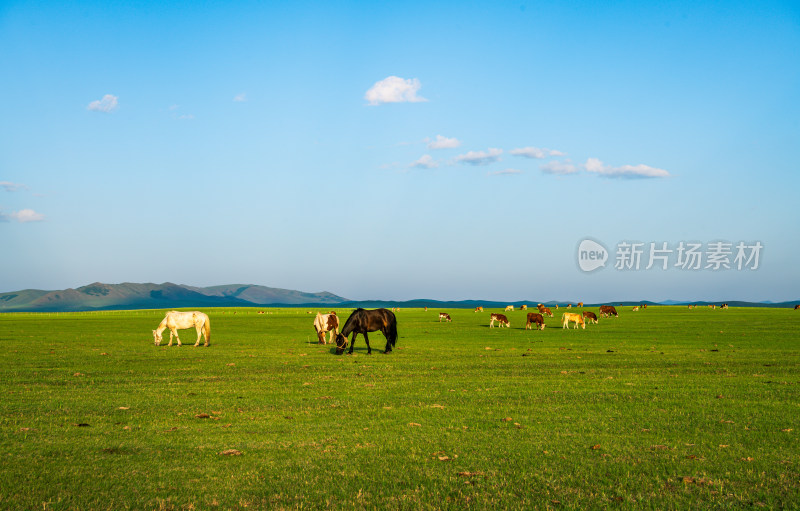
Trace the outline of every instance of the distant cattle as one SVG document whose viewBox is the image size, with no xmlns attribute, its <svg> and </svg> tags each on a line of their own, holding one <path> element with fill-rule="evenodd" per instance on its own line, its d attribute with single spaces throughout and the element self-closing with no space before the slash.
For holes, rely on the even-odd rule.
<svg viewBox="0 0 800 511">
<path fill-rule="evenodd" d="M 569 322 L 575 322 L 574 328 L 578 328 L 579 323 L 584 330 L 585 328 L 585 323 L 582 315 L 578 314 L 568 313 L 562 313 L 562 328 L 569 328 Z"/>
<path fill-rule="evenodd" d="M 520 306 L 520 310 L 527 310 L 528 308 L 529 307 L 525 304 L 524 304 Z"/>
<path fill-rule="evenodd" d="M 514 310 L 514 306 L 512 305 L 508 305 L 505 307 L 505 311 L 512 311 Z"/>
<path fill-rule="evenodd" d="M 553 314 L 550 308 L 544 307 L 541 311 L 540 310 L 541 314 L 546 315 L 550 317 L 553 317 Z"/>
<path fill-rule="evenodd" d="M 593 312 L 589 311 L 585 311 L 584 310 L 583 315 L 585 321 L 588 320 L 595 324 L 599 323 L 598 322 L 597 316 Z"/>
<path fill-rule="evenodd" d="M 530 329 L 534 323 L 537 325 L 539 330 L 544 330 L 545 326 L 544 320 L 542 315 L 538 313 L 528 313 L 527 316 L 526 329 Z"/>
<path fill-rule="evenodd" d="M 583 302 L 578 302 L 577 307 L 581 308 L 585 305 L 584 304 Z"/>
<path fill-rule="evenodd" d="M 426 307 L 424 307 L 424 311 L 427 312 L 428 310 L 428 308 Z"/>
<path fill-rule="evenodd" d="M 555 307 L 558 311 L 559 307 L 559 306 L 556 302 Z"/>
<path fill-rule="evenodd" d="M 641 307 L 642 309 L 646 309 L 647 308 L 647 304 L 642 304 Z"/>
<path fill-rule="evenodd" d="M 498 321 L 500 327 L 505 326 L 510 328 L 510 324 L 509 321 L 505 315 L 496 313 L 492 313 L 490 319 L 490 327 L 493 327 L 493 322 Z"/>
<path fill-rule="evenodd" d="M 600 312 L 601 316 L 606 317 L 613 315 L 613 316 L 618 317 L 618 314 L 614 306 L 608 305 L 604 305 L 600 307 Z"/>
<path fill-rule="evenodd" d="M 796 304 L 798 305 L 795 305 L 794 310 L 800 310 L 800 304 Z"/>
<path fill-rule="evenodd" d="M 448 313 L 440 312 L 439 315 L 439 322 L 443 322 L 441 321 L 444 320 L 450 322 L 451 322 L 451 318 L 449 314 Z"/>
<path fill-rule="evenodd" d="M 715 309 L 716 309 L 716 305 L 708 305 L 708 308 L 709 306 L 712 310 Z"/>
<path fill-rule="evenodd" d="M 573 308 L 572 307 L 572 304 L 570 304 L 572 303 L 568 304 L 566 308 L 569 309 Z"/>
<path fill-rule="evenodd" d="M 728 309 L 728 305 L 729 304 L 725 303 L 720 306 L 721 309 Z"/>
<path fill-rule="evenodd" d="M 639 308 L 639 306 L 634 306 L 632 310 L 632 311 L 636 312 L 634 311 L 639 311 L 640 306 Z"/>
<path fill-rule="evenodd" d="M 474 312 L 483 312 L 484 310 L 482 306 L 479 306 L 475 308 Z"/>
<path fill-rule="evenodd" d="M 537 303 L 537 308 L 540 313 L 542 313 L 545 308 L 543 305 L 544 304 L 539 303 L 538 305 Z"/>
</svg>

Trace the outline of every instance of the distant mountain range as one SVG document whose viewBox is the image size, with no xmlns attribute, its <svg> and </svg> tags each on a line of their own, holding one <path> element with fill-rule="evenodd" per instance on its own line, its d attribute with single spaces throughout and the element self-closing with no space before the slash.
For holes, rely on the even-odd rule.
<svg viewBox="0 0 800 511">
<path fill-rule="evenodd" d="M 25 311 L 57 312 L 68 311 L 177 308 L 218 306 L 223 307 L 273 305 L 338 305 L 349 300 L 328 292 L 311 293 L 253 285 L 227 285 L 207 287 L 197 287 L 170 283 L 156 284 L 149 283 L 143 284 L 132 283 L 106 284 L 100 282 L 77 288 L 58 291 L 28 290 L 0 294 L 0 312 Z"/>
<path fill-rule="evenodd" d="M 535 307 L 536 301 L 517 301 L 503 302 L 479 300 L 446 301 L 423 299 L 404 301 L 355 301 L 327 292 L 312 293 L 254 285 L 237 284 L 206 287 L 197 287 L 170 283 L 156 284 L 148 283 L 144 284 L 130 283 L 114 284 L 94 283 L 78 288 L 58 291 L 28 290 L 0 294 L 0 312 L 65 312 L 74 311 L 220 307 L 295 306 L 326 306 L 375 308 L 379 307 L 432 308 L 474 308 L 478 306 L 489 308 L 500 308 L 510 304 L 518 307 L 523 304 Z M 720 305 L 721 302 L 667 300 L 659 303 L 645 300 L 641 301 L 613 301 L 595 304 L 586 303 L 587 308 L 605 304 L 628 306 L 644 304 L 653 305 Z M 782 303 L 729 301 L 730 307 L 794 307 L 800 300 Z M 550 300 L 542 303 L 549 307 L 577 302 Z"/>
</svg>

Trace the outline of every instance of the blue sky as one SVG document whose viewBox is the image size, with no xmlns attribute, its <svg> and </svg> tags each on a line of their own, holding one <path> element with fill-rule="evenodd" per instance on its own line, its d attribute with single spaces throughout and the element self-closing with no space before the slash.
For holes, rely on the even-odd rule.
<svg viewBox="0 0 800 511">
<path fill-rule="evenodd" d="M 368 2 L 7 2 L 0 3 L 0 190 L 0 291 L 77 287 L 93 282 L 173 282 L 202 286 L 233 283 L 249 283 L 309 291 L 327 290 L 353 299 L 634 300 L 791 300 L 800 298 L 797 149 L 800 144 L 800 8 L 796 2 L 569 2 L 399 2 L 386 5 Z M 615 248 L 625 241 L 677 248 L 680 242 L 762 244 L 758 269 L 682 269 L 670 259 L 668 269 L 616 269 Z M 586 273 L 578 267 L 577 246 L 586 237 L 600 242 L 610 252 L 607 267 Z"/>
</svg>

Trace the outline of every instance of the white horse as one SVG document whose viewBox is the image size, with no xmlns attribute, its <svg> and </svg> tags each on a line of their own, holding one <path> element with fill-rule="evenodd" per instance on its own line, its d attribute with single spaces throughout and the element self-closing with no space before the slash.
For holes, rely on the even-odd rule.
<svg viewBox="0 0 800 511">
<path fill-rule="evenodd" d="M 320 344 L 327 344 L 325 337 L 325 332 L 330 332 L 329 337 L 329 341 L 332 343 L 339 332 L 339 321 L 335 312 L 328 314 L 323 314 L 317 313 L 314 323 L 314 327 L 318 337 Z"/>
<path fill-rule="evenodd" d="M 162 339 L 162 333 L 167 327 L 170 331 L 170 340 L 168 346 L 172 346 L 173 342 L 173 334 L 177 340 L 177 345 L 182 346 L 177 330 L 182 329 L 195 328 L 197 333 L 197 340 L 194 346 L 198 346 L 202 335 L 205 339 L 204 346 L 209 346 L 210 336 L 210 321 L 208 316 L 204 313 L 197 311 L 184 312 L 174 311 L 169 311 L 161 322 L 156 330 L 153 330 L 154 341 L 156 346 L 160 346 Z"/>
</svg>

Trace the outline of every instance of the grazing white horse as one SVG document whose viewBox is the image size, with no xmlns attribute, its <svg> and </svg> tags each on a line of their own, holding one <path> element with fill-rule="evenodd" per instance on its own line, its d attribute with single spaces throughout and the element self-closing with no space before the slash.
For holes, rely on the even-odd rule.
<svg viewBox="0 0 800 511">
<path fill-rule="evenodd" d="M 317 313 L 314 323 L 314 327 L 319 339 L 319 344 L 327 344 L 325 336 L 325 332 L 330 332 L 328 341 L 333 342 L 335 338 L 339 333 L 339 321 L 335 312 L 328 314 L 323 314 Z"/>
<path fill-rule="evenodd" d="M 198 346 L 202 335 L 205 339 L 204 346 L 209 346 L 210 336 L 210 321 L 208 316 L 204 313 L 197 311 L 184 312 L 174 311 L 169 311 L 161 322 L 156 330 L 153 330 L 154 341 L 156 346 L 160 346 L 162 339 L 162 333 L 167 327 L 170 331 L 170 340 L 168 346 L 172 346 L 173 342 L 173 334 L 177 340 L 177 345 L 182 346 L 177 330 L 182 329 L 195 328 L 197 333 L 197 340 L 194 346 Z"/>
</svg>

